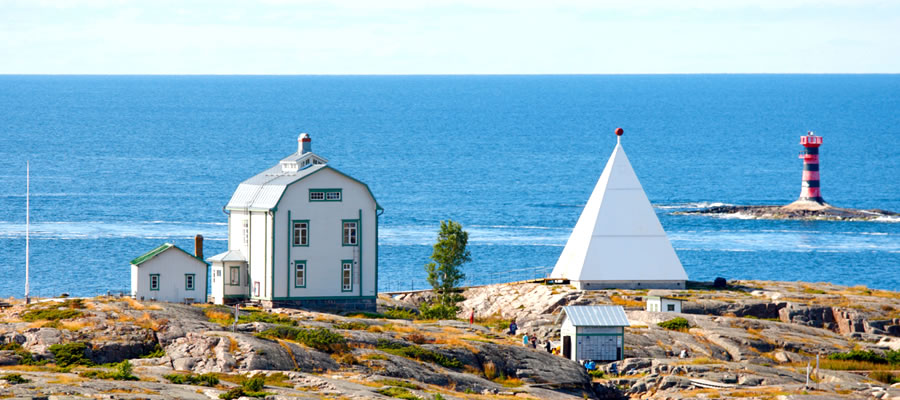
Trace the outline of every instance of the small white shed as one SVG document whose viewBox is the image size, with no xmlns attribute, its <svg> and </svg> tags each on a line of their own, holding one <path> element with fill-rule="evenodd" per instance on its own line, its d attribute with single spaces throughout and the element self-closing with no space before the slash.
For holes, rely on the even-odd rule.
<svg viewBox="0 0 900 400">
<path fill-rule="evenodd" d="M 207 288 L 207 276 L 208 264 L 200 258 L 185 251 L 171 243 L 166 243 L 131 261 L 131 294 L 135 299 L 185 303 L 206 302 Z"/>
<path fill-rule="evenodd" d="M 589 360 L 596 361 L 611 361 L 624 359 L 624 328 L 630 325 L 623 308 L 615 305 L 598 305 L 594 306 L 565 306 L 560 316 L 561 324 L 562 356 L 575 361 Z"/>
<path fill-rule="evenodd" d="M 662 296 L 646 296 L 646 311 L 659 312 L 668 312 L 681 313 L 683 300 L 680 299 Z"/>
</svg>

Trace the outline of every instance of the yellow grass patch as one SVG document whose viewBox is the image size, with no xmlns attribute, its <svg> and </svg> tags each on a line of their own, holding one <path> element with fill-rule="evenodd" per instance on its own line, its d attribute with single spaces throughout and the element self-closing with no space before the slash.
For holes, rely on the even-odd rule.
<svg viewBox="0 0 900 400">
<path fill-rule="evenodd" d="M 367 331 L 371 332 L 375 332 L 380 333 L 384 331 L 384 330 L 381 326 L 377 325 L 370 325 L 367 329 Z"/>
<path fill-rule="evenodd" d="M 613 304 L 623 306 L 623 307 L 642 308 L 645 306 L 645 302 L 635 300 L 627 299 L 619 295 L 610 295 L 610 300 Z"/>
<path fill-rule="evenodd" d="M 70 385 L 76 383 L 83 382 L 87 380 L 76 375 L 60 374 L 53 380 L 48 381 L 48 383 L 53 384 L 59 384 Z"/>
<path fill-rule="evenodd" d="M 155 332 L 157 331 L 169 321 L 165 319 L 155 320 L 149 313 L 145 312 L 141 317 L 134 322 L 134 324 L 143 328 L 151 330 Z"/>
<path fill-rule="evenodd" d="M 686 364 L 695 365 L 718 364 L 725 363 L 720 360 L 712 359 L 705 357 L 700 357 L 698 358 L 694 358 L 689 360 L 679 361 L 678 360 L 677 364 L 682 365 L 688 365 Z"/>
<path fill-rule="evenodd" d="M 85 327 L 91 327 L 96 325 L 94 321 L 88 320 L 80 320 L 78 321 L 60 321 L 61 328 L 66 329 L 72 331 L 77 331 Z"/>
<path fill-rule="evenodd" d="M 221 311 L 214 309 L 205 309 L 204 312 L 210 322 L 211 322 L 223 325 L 227 325 L 232 323 L 233 319 L 232 313 L 225 311 Z"/>
</svg>

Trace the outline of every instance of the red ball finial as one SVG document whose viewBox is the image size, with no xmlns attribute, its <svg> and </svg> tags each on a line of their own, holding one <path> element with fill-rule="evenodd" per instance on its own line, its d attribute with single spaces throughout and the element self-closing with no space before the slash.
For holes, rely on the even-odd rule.
<svg viewBox="0 0 900 400">
<path fill-rule="evenodd" d="M 615 131 L 615 134 L 618 136 L 622 136 L 624 132 L 625 131 L 621 128 L 617 128 Z"/>
</svg>

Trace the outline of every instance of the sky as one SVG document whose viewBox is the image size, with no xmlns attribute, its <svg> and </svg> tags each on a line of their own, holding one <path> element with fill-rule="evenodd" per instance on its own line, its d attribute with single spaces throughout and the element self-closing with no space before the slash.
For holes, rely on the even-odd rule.
<svg viewBox="0 0 900 400">
<path fill-rule="evenodd" d="M 900 73 L 900 0 L 652 0 L 636 1 L 577 0 L 536 1 L 520 0 L 381 0 L 359 1 L 272 0 L 129 1 L 121 0 L 0 0 L 0 74 L 633 74 L 656 73 Z"/>
</svg>

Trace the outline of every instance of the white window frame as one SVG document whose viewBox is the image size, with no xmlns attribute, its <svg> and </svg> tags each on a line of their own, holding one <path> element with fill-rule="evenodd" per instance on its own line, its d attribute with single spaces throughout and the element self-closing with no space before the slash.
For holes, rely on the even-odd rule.
<svg viewBox="0 0 900 400">
<path fill-rule="evenodd" d="M 309 222 L 306 220 L 295 220 L 293 223 L 293 231 L 292 246 L 309 246 Z"/>
<path fill-rule="evenodd" d="M 326 192 L 325 196 L 325 200 L 328 201 L 341 201 L 342 199 L 341 200 L 342 193 L 338 191 L 329 191 L 331 192 Z"/>
<path fill-rule="evenodd" d="M 309 193 L 309 197 L 310 201 L 324 201 L 325 199 L 325 192 L 317 191 L 312 191 Z"/>
<path fill-rule="evenodd" d="M 345 246 L 358 246 L 358 220 L 343 220 L 342 223 L 342 244 Z"/>
<path fill-rule="evenodd" d="M 352 279 L 353 273 L 353 261 L 343 261 L 341 271 L 342 283 L 341 292 L 351 292 L 353 289 L 353 283 Z"/>
</svg>

